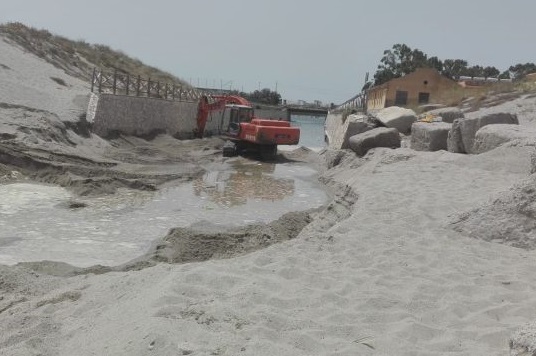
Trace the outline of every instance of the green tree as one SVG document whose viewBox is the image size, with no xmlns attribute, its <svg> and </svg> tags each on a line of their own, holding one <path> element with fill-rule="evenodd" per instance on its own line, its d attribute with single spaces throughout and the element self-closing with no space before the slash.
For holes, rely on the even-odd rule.
<svg viewBox="0 0 536 356">
<path fill-rule="evenodd" d="M 488 66 L 483 69 L 483 71 L 484 77 L 489 78 L 496 78 L 501 74 L 500 70 L 495 67 Z"/>
<path fill-rule="evenodd" d="M 443 68 L 443 62 L 437 57 L 432 57 L 428 58 L 427 54 L 418 49 L 413 49 L 405 44 L 396 44 L 390 49 L 384 51 L 382 59 L 381 59 L 374 77 L 374 85 L 380 85 L 392 79 L 404 76 L 415 71 L 416 69 L 425 67 L 434 68 L 441 72 Z"/>
<path fill-rule="evenodd" d="M 521 79 L 526 75 L 530 73 L 536 72 L 536 64 L 534 63 L 528 63 L 522 64 L 520 63 L 509 67 L 509 71 L 513 79 L 517 80 Z"/>
<path fill-rule="evenodd" d="M 256 90 L 252 93 L 247 93 L 241 92 L 237 94 L 241 96 L 252 102 L 256 103 L 272 105 L 279 105 L 282 100 L 280 94 L 267 88 L 260 90 Z"/>
<path fill-rule="evenodd" d="M 444 64 L 438 57 L 434 56 L 435 57 L 430 57 L 428 60 L 428 67 L 435 68 L 439 73 L 443 72 Z"/>
<path fill-rule="evenodd" d="M 508 70 L 507 70 L 503 72 L 497 77 L 500 79 L 511 79 L 510 71 Z"/>
<path fill-rule="evenodd" d="M 467 60 L 455 59 L 447 59 L 443 61 L 443 69 L 441 73 L 446 76 L 452 79 L 456 79 L 465 74 L 467 70 L 468 64 Z"/>
<path fill-rule="evenodd" d="M 478 65 L 473 65 L 475 66 L 468 67 L 464 73 L 463 75 L 473 77 L 484 77 L 484 69 L 483 67 Z"/>
<path fill-rule="evenodd" d="M 408 46 L 404 44 L 395 44 L 392 49 L 385 50 L 378 66 L 377 71 L 374 76 L 376 86 L 394 78 L 397 78 L 410 73 L 414 71 L 418 65 L 418 63 L 426 62 L 427 59 L 425 54 L 421 51 L 417 49 L 413 50 Z"/>
</svg>

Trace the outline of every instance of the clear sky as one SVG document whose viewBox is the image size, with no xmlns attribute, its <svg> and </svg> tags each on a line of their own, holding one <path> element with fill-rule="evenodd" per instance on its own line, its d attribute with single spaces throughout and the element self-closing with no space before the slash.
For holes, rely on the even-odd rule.
<svg viewBox="0 0 536 356">
<path fill-rule="evenodd" d="M 382 0 L 171 0 L 91 0 L 0 0 L 0 23 L 15 21 L 73 39 L 107 45 L 200 86 L 215 86 L 250 91 L 260 88 L 278 89 L 284 99 L 342 103 L 360 91 L 367 71 L 372 77 L 384 52 L 397 43 L 404 43 L 429 55 L 444 58 L 466 59 L 470 65 L 494 66 L 502 71 L 517 63 L 536 62 L 536 0 Z"/>
</svg>

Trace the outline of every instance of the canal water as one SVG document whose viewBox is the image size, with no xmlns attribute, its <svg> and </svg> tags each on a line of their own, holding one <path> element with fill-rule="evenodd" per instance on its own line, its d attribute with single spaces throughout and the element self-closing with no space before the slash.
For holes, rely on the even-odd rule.
<svg viewBox="0 0 536 356">
<path fill-rule="evenodd" d="M 324 127 L 325 118 L 323 117 L 292 115 L 291 118 L 291 124 L 294 126 L 300 127 L 300 141 L 298 145 L 303 146 L 310 148 L 314 150 L 318 150 L 325 147 L 324 134 L 325 136 Z"/>
<path fill-rule="evenodd" d="M 253 161 L 238 157 L 231 160 L 229 164 L 210 169 L 206 174 L 190 183 L 164 189 L 157 192 L 134 192 L 126 189 L 112 196 L 88 198 L 75 198 L 66 190 L 60 187 L 36 184 L 22 183 L 0 185 L 0 264 L 14 264 L 18 262 L 48 260 L 66 262 L 81 268 L 97 264 L 114 265 L 124 263 L 145 253 L 153 241 L 166 235 L 170 228 L 200 225 L 217 227 L 239 226 L 257 222 L 269 222 L 288 212 L 298 211 L 321 206 L 327 202 L 328 196 L 316 178 L 316 172 L 307 166 L 294 163 L 273 164 Z"/>
</svg>

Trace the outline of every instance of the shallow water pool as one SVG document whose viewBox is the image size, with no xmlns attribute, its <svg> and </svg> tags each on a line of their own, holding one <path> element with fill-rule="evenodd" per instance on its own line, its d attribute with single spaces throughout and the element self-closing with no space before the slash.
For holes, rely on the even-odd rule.
<svg viewBox="0 0 536 356">
<path fill-rule="evenodd" d="M 240 159 L 235 160 L 228 166 L 211 169 L 203 176 L 189 183 L 165 188 L 157 192 L 141 192 L 121 189 L 116 195 L 81 199 L 73 197 L 67 190 L 59 187 L 26 183 L 0 185 L 0 264 L 14 264 L 18 262 L 48 260 L 65 262 L 81 267 L 98 264 L 113 265 L 124 263 L 145 253 L 153 241 L 166 235 L 170 228 L 177 227 L 200 226 L 213 228 L 244 225 L 256 222 L 269 222 L 288 212 L 318 207 L 326 203 L 328 196 L 316 179 L 314 170 L 302 164 L 270 164 Z"/>
</svg>

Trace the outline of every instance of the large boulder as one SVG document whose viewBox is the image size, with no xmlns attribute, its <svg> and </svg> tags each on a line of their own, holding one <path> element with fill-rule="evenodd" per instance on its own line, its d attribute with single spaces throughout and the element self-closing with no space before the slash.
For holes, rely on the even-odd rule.
<svg viewBox="0 0 536 356">
<path fill-rule="evenodd" d="M 489 151 L 498 147 L 508 142 L 516 140 L 526 145 L 533 145 L 536 140 L 536 130 L 532 129 L 528 129 L 514 124 L 509 125 L 507 124 L 490 124 L 492 125 L 487 125 L 479 129 L 476 134 L 473 145 L 473 153 L 477 154 Z"/>
<path fill-rule="evenodd" d="M 362 156 L 366 154 L 368 150 L 378 147 L 396 148 L 400 147 L 401 143 L 400 135 L 398 130 L 393 128 L 379 127 L 350 137 L 349 142 L 350 149 L 352 149 L 357 155 Z"/>
<path fill-rule="evenodd" d="M 397 129 L 400 133 L 407 134 L 411 133 L 411 126 L 417 119 L 416 113 L 413 110 L 394 106 L 386 108 L 379 111 L 375 114 L 375 118 L 379 121 L 385 126 L 389 128 L 393 128 Z"/>
<path fill-rule="evenodd" d="M 490 114 L 481 117 L 460 119 L 454 120 L 453 124 L 448 136 L 448 150 L 457 153 L 473 153 L 473 148 L 476 132 L 481 128 L 487 125 L 494 124 L 514 124 L 518 126 L 519 122 L 515 114 L 505 113 L 496 113 Z"/>
<path fill-rule="evenodd" d="M 453 123 L 455 119 L 457 119 L 464 118 L 464 114 L 459 108 L 455 107 L 449 107 L 445 108 L 442 108 L 429 111 L 428 114 L 430 114 L 436 116 L 441 117 L 443 122 L 449 123 Z"/>
<path fill-rule="evenodd" d="M 447 123 L 439 122 L 425 123 L 427 122 L 417 122 L 412 125 L 411 132 L 411 148 L 418 151 L 430 151 L 447 150 L 447 137 L 452 125 Z"/>
<path fill-rule="evenodd" d="M 344 149 L 349 147 L 348 142 L 350 137 L 356 134 L 361 133 L 376 127 L 368 116 L 360 114 L 353 114 L 346 117 L 341 114 L 330 114 L 326 117 L 325 130 L 326 140 L 329 148 L 336 149 Z"/>
<path fill-rule="evenodd" d="M 447 138 L 447 151 L 455 153 L 466 153 L 463 145 L 461 129 L 460 128 L 460 121 L 464 119 L 456 119 L 452 124 L 449 132 Z"/>
<path fill-rule="evenodd" d="M 341 149 L 345 149 L 349 148 L 349 139 L 353 136 L 370 130 L 376 127 L 369 120 L 368 116 L 359 114 L 353 114 L 348 116 L 347 120 L 347 124 L 343 139 L 341 146 Z"/>
</svg>

